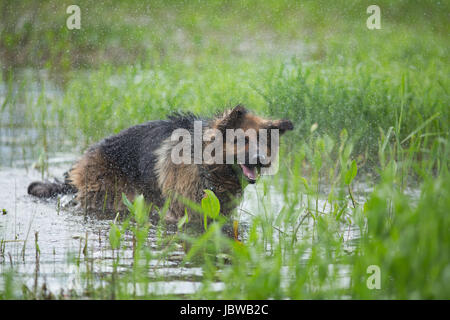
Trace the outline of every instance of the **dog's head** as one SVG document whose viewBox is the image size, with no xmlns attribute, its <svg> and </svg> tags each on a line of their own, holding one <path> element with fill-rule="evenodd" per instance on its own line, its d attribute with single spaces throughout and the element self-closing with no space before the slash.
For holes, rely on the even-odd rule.
<svg viewBox="0 0 450 320">
<path fill-rule="evenodd" d="M 239 104 L 238 106 L 226 111 L 221 115 L 214 119 L 212 127 L 220 132 L 223 138 L 223 159 L 226 159 L 226 164 L 231 164 L 239 176 L 243 177 L 250 183 L 255 183 L 258 176 L 263 168 L 270 168 L 277 155 L 278 151 L 279 142 L 278 138 L 286 132 L 293 129 L 293 123 L 289 120 L 275 120 L 265 119 L 254 114 Z"/>
</svg>

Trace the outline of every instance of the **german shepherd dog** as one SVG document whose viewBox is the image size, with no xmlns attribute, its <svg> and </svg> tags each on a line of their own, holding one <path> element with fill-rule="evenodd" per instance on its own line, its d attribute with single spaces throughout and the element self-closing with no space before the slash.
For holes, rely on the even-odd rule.
<svg viewBox="0 0 450 320">
<path fill-rule="evenodd" d="M 204 189 L 213 190 L 219 200 L 222 214 L 227 215 L 238 205 L 243 189 L 247 183 L 255 183 L 262 168 L 270 167 L 272 161 L 267 161 L 273 147 L 267 136 L 263 144 L 259 129 L 271 130 L 276 129 L 279 135 L 294 128 L 290 120 L 269 120 L 257 116 L 242 106 L 238 105 L 211 119 L 204 119 L 189 113 L 174 113 L 165 120 L 157 120 L 134 126 L 107 138 L 90 147 L 65 175 L 65 182 L 32 182 L 28 188 L 28 194 L 42 198 L 50 198 L 62 194 L 74 194 L 81 208 L 85 208 L 89 212 L 109 212 L 126 211 L 122 201 L 122 192 L 131 200 L 141 193 L 147 201 L 161 208 L 169 200 L 168 211 L 165 217 L 168 222 L 175 222 L 184 215 L 186 207 L 190 221 L 199 221 L 201 216 L 185 206 L 184 198 L 198 203 L 205 196 Z M 172 137 L 176 129 L 182 129 L 190 135 L 195 134 L 195 123 L 200 124 L 200 135 L 209 130 L 211 139 L 201 140 L 201 150 L 205 149 L 215 141 L 223 144 L 222 153 L 231 161 L 212 163 L 190 161 L 193 157 L 192 148 L 182 149 L 181 154 L 185 162 L 177 163 L 173 162 L 173 155 L 179 141 Z M 256 132 L 256 138 L 259 143 L 253 156 L 250 153 L 250 136 L 245 135 L 244 143 L 239 144 L 237 139 L 218 139 L 217 135 L 226 133 L 228 129 Z M 261 153 L 261 145 L 265 148 L 265 155 Z M 240 154 L 243 160 L 238 162 Z M 188 148 L 193 144 L 191 139 Z"/>
</svg>

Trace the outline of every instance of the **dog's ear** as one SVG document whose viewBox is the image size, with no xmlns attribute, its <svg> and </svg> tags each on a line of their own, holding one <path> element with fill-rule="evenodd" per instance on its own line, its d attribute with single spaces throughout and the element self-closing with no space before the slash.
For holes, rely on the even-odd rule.
<svg viewBox="0 0 450 320">
<path fill-rule="evenodd" d="M 248 111 L 245 107 L 241 105 L 237 105 L 232 109 L 228 112 L 224 114 L 223 118 L 218 119 L 218 123 L 217 126 L 219 130 L 224 131 L 227 129 L 235 129 L 240 127 L 240 125 L 248 112 Z"/>
<path fill-rule="evenodd" d="M 285 133 L 286 131 L 290 131 L 294 129 L 293 123 L 289 120 L 284 119 L 280 120 L 277 120 L 273 121 L 270 127 L 270 129 L 278 129 L 280 134 L 280 135 Z"/>
</svg>

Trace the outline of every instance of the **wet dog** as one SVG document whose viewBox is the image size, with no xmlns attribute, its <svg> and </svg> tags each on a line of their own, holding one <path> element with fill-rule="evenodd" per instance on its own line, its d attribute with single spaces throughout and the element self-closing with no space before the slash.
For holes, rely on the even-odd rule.
<svg viewBox="0 0 450 320">
<path fill-rule="evenodd" d="M 65 182 L 32 182 L 28 188 L 28 194 L 43 198 L 55 197 L 60 194 L 74 193 L 81 206 L 89 212 L 111 212 L 124 211 L 125 207 L 122 201 L 122 192 L 129 200 L 142 193 L 147 201 L 161 208 L 168 201 L 169 205 L 166 220 L 174 222 L 184 215 L 186 208 L 191 220 L 199 220 L 200 216 L 191 210 L 182 199 L 186 199 L 199 203 L 205 194 L 204 189 L 213 190 L 220 202 L 221 214 L 228 215 L 237 205 L 246 184 L 255 183 L 261 170 L 272 166 L 277 139 L 272 139 L 294 128 L 290 120 L 275 120 L 265 119 L 254 114 L 243 106 L 239 105 L 210 119 L 202 118 L 190 113 L 176 113 L 163 120 L 152 121 L 131 127 L 90 147 L 65 175 Z"/>
</svg>

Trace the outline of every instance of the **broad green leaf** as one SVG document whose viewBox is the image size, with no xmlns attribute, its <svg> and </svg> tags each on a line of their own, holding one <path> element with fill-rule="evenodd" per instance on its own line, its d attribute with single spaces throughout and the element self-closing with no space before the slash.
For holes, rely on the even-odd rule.
<svg viewBox="0 0 450 320">
<path fill-rule="evenodd" d="M 120 245 L 120 240 L 121 234 L 119 229 L 115 224 L 111 224 L 111 226 L 109 234 L 109 238 L 110 244 L 113 249 L 118 249 Z"/>
<path fill-rule="evenodd" d="M 149 210 L 146 205 L 145 200 L 143 195 L 142 194 L 135 198 L 133 202 L 133 209 L 136 222 L 140 225 L 141 225 L 145 224 L 148 220 L 148 216 Z"/>
<path fill-rule="evenodd" d="M 350 168 L 347 172 L 345 176 L 345 184 L 348 185 L 351 183 L 356 176 L 357 174 L 357 167 L 356 162 L 354 159 L 351 164 Z"/>
<path fill-rule="evenodd" d="M 202 199 L 201 204 L 203 210 L 210 218 L 215 219 L 219 216 L 220 210 L 220 203 L 217 197 L 214 193 L 213 191 L 206 189 L 204 191 L 207 195 Z"/>
</svg>

